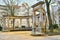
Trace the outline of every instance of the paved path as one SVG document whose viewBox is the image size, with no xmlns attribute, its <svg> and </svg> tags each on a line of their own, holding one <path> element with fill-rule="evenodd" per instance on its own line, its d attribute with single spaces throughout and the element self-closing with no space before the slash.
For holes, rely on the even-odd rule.
<svg viewBox="0 0 60 40">
<path fill-rule="evenodd" d="M 54 36 L 36 36 L 38 37 L 34 36 L 36 37 L 29 35 L 32 33 L 30 32 L 25 31 L 27 32 L 22 31 L 24 32 L 0 32 L 0 40 L 60 40 L 60 35 Z"/>
</svg>

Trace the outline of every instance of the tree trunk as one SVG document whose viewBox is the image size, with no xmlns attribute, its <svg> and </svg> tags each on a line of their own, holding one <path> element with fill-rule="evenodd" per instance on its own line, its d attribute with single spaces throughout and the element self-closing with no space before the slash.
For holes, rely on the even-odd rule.
<svg viewBox="0 0 60 40">
<path fill-rule="evenodd" d="M 49 26 L 50 32 L 53 32 L 53 28 L 52 21 L 50 13 L 50 7 L 48 2 L 46 5 L 47 9 L 47 13 L 49 22 Z"/>
</svg>

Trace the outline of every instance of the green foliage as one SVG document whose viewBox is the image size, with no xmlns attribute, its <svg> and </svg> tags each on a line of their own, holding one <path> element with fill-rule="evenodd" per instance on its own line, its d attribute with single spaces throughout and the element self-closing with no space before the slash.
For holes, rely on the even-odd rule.
<svg viewBox="0 0 60 40">
<path fill-rule="evenodd" d="M 58 29 L 58 24 L 53 24 L 53 28 L 55 29 Z"/>
<path fill-rule="evenodd" d="M 60 31 L 56 29 L 54 29 L 53 32 L 57 32 L 56 33 Z"/>
<path fill-rule="evenodd" d="M 0 32 L 2 30 L 2 26 L 0 24 Z"/>
<path fill-rule="evenodd" d="M 25 26 L 20 26 L 23 28 L 25 28 Z"/>
<path fill-rule="evenodd" d="M 19 26 L 15 26 L 15 28 L 19 28 Z"/>
</svg>

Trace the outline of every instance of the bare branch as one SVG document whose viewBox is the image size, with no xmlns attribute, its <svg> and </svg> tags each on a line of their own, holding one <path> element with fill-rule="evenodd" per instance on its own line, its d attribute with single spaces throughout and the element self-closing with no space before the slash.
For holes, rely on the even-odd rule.
<svg viewBox="0 0 60 40">
<path fill-rule="evenodd" d="M 48 2 L 50 3 L 51 1 L 51 0 Z"/>
<path fill-rule="evenodd" d="M 14 14 L 17 10 L 18 9 L 14 6 L 18 6 L 18 0 L 3 0 L 3 1 L 5 5 L 7 10 L 3 9 L 5 8 L 1 9 L 6 11 L 8 10 L 9 10 L 7 13 L 9 12 L 13 17 L 14 15 Z"/>
</svg>

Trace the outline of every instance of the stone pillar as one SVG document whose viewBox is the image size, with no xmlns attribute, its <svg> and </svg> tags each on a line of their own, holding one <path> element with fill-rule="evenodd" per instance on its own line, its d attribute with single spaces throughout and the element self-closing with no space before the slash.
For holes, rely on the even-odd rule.
<svg viewBox="0 0 60 40">
<path fill-rule="evenodd" d="M 2 19 L 3 23 L 2 27 L 3 27 L 2 31 L 6 30 L 5 29 L 5 18 Z"/>
<path fill-rule="evenodd" d="M 3 27 L 2 31 L 8 31 L 8 29 L 6 25 L 6 18 L 4 18 L 2 19 L 3 23 L 2 27 Z"/>
<path fill-rule="evenodd" d="M 33 25 L 32 30 L 32 34 L 36 34 L 36 16 L 35 11 L 34 11 L 33 16 Z M 34 7 L 33 9 L 34 10 Z"/>
<path fill-rule="evenodd" d="M 47 23 L 46 18 L 46 14 L 43 13 L 42 15 L 43 17 L 43 23 L 42 32 L 45 33 L 46 31 L 46 21 Z"/>
<path fill-rule="evenodd" d="M 40 20 L 40 15 L 39 13 L 38 22 L 38 27 L 36 28 L 37 32 L 37 34 L 42 34 L 41 24 L 43 23 L 40 23 L 41 18 Z"/>
<path fill-rule="evenodd" d="M 42 13 L 40 13 L 39 22 L 40 33 L 42 34 L 42 30 L 43 24 L 43 18 Z"/>
<path fill-rule="evenodd" d="M 8 19 L 8 31 L 10 31 L 9 19 L 9 16 Z"/>
<path fill-rule="evenodd" d="M 28 19 L 27 17 L 27 24 L 29 28 L 30 26 L 29 17 Z"/>
<path fill-rule="evenodd" d="M 45 28 L 46 16 L 44 9 L 43 10 L 42 5 L 39 10 L 40 14 L 40 24 L 42 33 L 46 32 L 45 31 Z"/>
<path fill-rule="evenodd" d="M 20 28 L 22 25 L 22 19 L 20 19 Z"/>
</svg>

